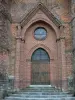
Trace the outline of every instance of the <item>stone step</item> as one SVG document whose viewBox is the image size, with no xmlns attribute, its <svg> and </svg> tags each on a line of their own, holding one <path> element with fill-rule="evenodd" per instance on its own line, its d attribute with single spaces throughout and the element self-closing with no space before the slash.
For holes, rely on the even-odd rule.
<svg viewBox="0 0 75 100">
<path fill-rule="evenodd" d="M 43 88 L 47 87 L 48 88 L 56 87 L 55 86 L 49 85 L 30 85 L 28 86 L 34 88 L 38 87 L 39 89 L 39 87 Z"/>
<path fill-rule="evenodd" d="M 25 91 L 31 91 L 36 92 L 34 91 L 38 92 L 43 91 L 46 92 L 44 91 L 55 92 L 61 92 L 61 90 L 55 89 L 28 89 L 30 88 L 26 89 L 28 88 L 21 90 L 22 92 Z"/>
<path fill-rule="evenodd" d="M 51 85 L 46 86 L 48 85 L 30 85 L 30 86 L 22 90 L 23 91 L 38 92 L 43 92 L 41 91 L 48 92 L 61 92 L 61 90 L 54 87 L 52 86 L 51 88 Z"/>
<path fill-rule="evenodd" d="M 50 95 L 14 95 L 11 97 L 18 97 L 31 98 L 54 98 L 67 97 L 72 97 L 68 95 L 64 96 L 66 95 L 52 95 L 54 96 Z"/>
<path fill-rule="evenodd" d="M 65 92 L 47 92 L 49 91 L 45 92 L 41 91 L 42 92 L 35 92 L 37 91 L 33 92 L 27 92 L 29 91 L 25 92 L 21 92 L 18 94 L 23 94 L 36 95 L 67 95 L 67 93 Z"/>
<path fill-rule="evenodd" d="M 49 90 L 24 90 L 27 92 L 53 92 L 51 93 L 56 92 L 61 92 L 57 90 L 58 91 L 54 90 L 53 91 Z"/>
<path fill-rule="evenodd" d="M 43 88 L 34 88 L 36 89 L 32 88 L 25 88 L 25 90 L 50 90 L 50 91 L 54 90 L 58 90 L 59 89 L 55 89 L 51 88 L 52 89 L 48 88 L 49 89 L 45 88 L 41 89 Z"/>
<path fill-rule="evenodd" d="M 33 90 L 37 90 L 35 89 L 40 90 L 59 90 L 55 88 L 24 88 L 26 89 Z"/>
<path fill-rule="evenodd" d="M 48 85 L 31 85 L 28 87 L 26 88 L 36 89 L 40 89 L 38 88 L 45 89 L 55 89 L 55 87 L 50 85 L 46 86 Z"/>
<path fill-rule="evenodd" d="M 13 94 L 12 96 L 26 96 L 26 95 L 29 95 L 29 96 L 36 96 L 36 95 L 38 96 L 38 95 L 43 96 L 44 95 L 44 96 L 72 96 L 70 94 L 61 93 L 61 94 L 59 93 L 54 94 L 54 93 L 42 93 L 42 92 L 26 92 L 26 93 Z M 10 96 L 11 96 L 11 95 Z"/>
<path fill-rule="evenodd" d="M 31 89 L 27 88 L 24 90 L 35 91 L 52 91 L 53 92 L 55 90 L 56 91 L 60 91 L 56 89 L 41 89 L 42 88 L 38 89 Z"/>
<path fill-rule="evenodd" d="M 25 95 L 33 96 L 37 96 L 35 95 L 39 96 L 37 95 L 44 96 L 70 96 L 72 95 L 64 94 L 59 95 L 58 93 L 58 95 L 52 94 L 54 95 L 48 94 L 43 95 L 45 94 L 39 94 L 41 93 L 35 94 L 29 93 L 27 94 L 14 94 L 11 96 L 27 96 Z"/>
<path fill-rule="evenodd" d="M 46 86 L 48 85 L 30 85 L 30 86 L 26 88 L 28 89 L 55 89 L 55 87 L 50 85 Z"/>
<path fill-rule="evenodd" d="M 32 87 L 32 85 L 28 87 L 24 90 L 21 90 L 19 93 L 11 95 L 10 96 L 5 98 L 5 100 L 75 100 L 75 98 L 68 94 L 66 93 L 68 92 L 62 92 L 57 90 L 59 89 L 56 89 L 56 88 L 52 86 L 52 88 L 49 84 L 47 88 L 47 85 L 43 86 L 45 85 L 40 86 L 42 85 L 36 85 L 38 86 L 34 85 Z"/>
<path fill-rule="evenodd" d="M 12 97 L 14 98 L 10 97 L 5 99 L 6 100 L 75 100 L 75 98 L 73 97 L 68 97 L 56 98 L 24 98 L 20 97 L 22 98 L 18 97 Z"/>
</svg>

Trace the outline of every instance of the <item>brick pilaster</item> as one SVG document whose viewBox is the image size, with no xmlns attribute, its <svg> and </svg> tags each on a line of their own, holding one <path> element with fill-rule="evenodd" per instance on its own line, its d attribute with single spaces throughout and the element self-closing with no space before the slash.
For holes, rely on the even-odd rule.
<svg viewBox="0 0 75 100">
<path fill-rule="evenodd" d="M 16 89 L 19 89 L 19 74 L 20 62 L 20 51 L 21 47 L 20 49 L 21 43 L 21 39 L 20 35 L 21 29 L 19 24 L 17 27 L 18 30 L 16 40 L 16 57 L 15 70 L 15 83 L 14 84 Z"/>
</svg>

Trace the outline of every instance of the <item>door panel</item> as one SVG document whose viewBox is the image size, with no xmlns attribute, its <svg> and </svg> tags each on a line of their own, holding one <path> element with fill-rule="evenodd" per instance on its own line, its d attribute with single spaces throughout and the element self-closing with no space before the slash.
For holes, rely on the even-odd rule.
<svg viewBox="0 0 75 100">
<path fill-rule="evenodd" d="M 37 63 L 33 62 L 32 63 L 32 84 L 50 84 L 50 74 L 49 63 L 47 62 L 48 63 L 37 62 L 39 63 L 35 62 Z"/>
</svg>

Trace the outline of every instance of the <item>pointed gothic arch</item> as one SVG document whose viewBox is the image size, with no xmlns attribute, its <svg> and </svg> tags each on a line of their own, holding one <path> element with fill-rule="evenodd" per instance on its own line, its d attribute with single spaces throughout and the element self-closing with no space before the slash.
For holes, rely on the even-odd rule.
<svg viewBox="0 0 75 100">
<path fill-rule="evenodd" d="M 48 54 L 51 60 L 55 59 L 54 58 L 54 55 L 49 48 L 50 47 L 45 46 L 47 45 L 42 44 L 38 44 L 36 45 L 30 49 L 30 50 L 26 58 L 30 60 L 31 60 L 31 55 L 32 57 L 33 52 L 39 48 L 43 48 Z"/>
<path fill-rule="evenodd" d="M 31 84 L 43 84 L 47 85 L 45 84 L 49 85 L 50 83 L 50 76 L 49 78 L 50 74 L 50 69 L 49 65 L 50 61 L 50 58 L 46 50 L 42 48 L 37 48 L 39 49 L 36 49 L 33 53 L 31 57 L 32 66 L 31 67 Z M 37 77 L 37 78 L 36 79 L 36 77 Z"/>
<path fill-rule="evenodd" d="M 21 23 L 21 27 L 25 27 L 23 26 L 26 25 L 32 18 L 38 11 L 39 10 L 40 10 L 44 13 L 45 13 L 48 18 L 58 27 L 62 25 L 60 21 L 53 15 L 43 3 L 38 3 L 34 8 L 30 10 L 26 16 L 22 19 Z"/>
<path fill-rule="evenodd" d="M 31 57 L 31 62 L 36 61 L 46 61 L 50 62 L 50 58 L 49 55 L 45 49 L 41 48 L 37 48 L 33 53 Z"/>
<path fill-rule="evenodd" d="M 52 27 L 56 34 L 57 38 L 61 37 L 60 36 L 60 28 L 62 25 L 60 21 L 50 12 L 44 4 L 40 3 L 41 4 L 37 4 L 33 9 L 32 8 L 30 12 L 28 12 L 28 14 L 24 17 L 20 23 L 22 28 L 22 34 L 21 34 L 23 39 L 24 39 L 26 31 L 27 31 L 29 27 L 33 25 L 33 24 L 38 22 L 41 21 L 45 22 L 47 24 L 51 27 Z M 42 14 L 38 17 L 35 18 L 35 16 L 39 10 L 42 11 L 45 16 L 47 16 L 47 18 L 44 18 L 42 15 L 41 17 Z"/>
</svg>

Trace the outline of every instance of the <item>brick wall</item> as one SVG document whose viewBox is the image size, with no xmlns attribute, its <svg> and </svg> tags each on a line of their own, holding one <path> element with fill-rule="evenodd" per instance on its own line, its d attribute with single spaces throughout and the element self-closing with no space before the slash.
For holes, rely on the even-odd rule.
<svg viewBox="0 0 75 100">
<path fill-rule="evenodd" d="M 70 10 L 70 4 L 69 0 L 64 1 L 66 0 L 41 0 L 42 4 L 43 2 L 44 4 L 51 12 L 55 17 L 61 21 L 62 25 L 64 25 L 64 30 L 63 35 L 65 38 L 65 50 L 66 64 L 66 68 L 67 72 L 66 75 L 68 78 L 72 73 L 72 38 L 71 27 L 69 23 L 71 21 Z M 13 20 L 13 23 L 11 27 L 12 27 L 12 34 L 14 34 L 13 37 L 15 38 L 17 34 L 17 24 L 23 20 L 23 18 L 27 15 L 30 10 L 36 6 L 39 1 L 40 0 L 31 0 L 33 1 L 29 0 L 21 0 L 23 1 L 19 0 L 20 1 L 15 0 L 13 3 L 12 1 L 11 10 L 10 12 Z M 34 42 L 33 43 L 31 43 L 35 45 L 36 43 L 37 42 L 33 41 L 35 39 L 30 40 Z M 13 52 L 14 54 L 14 59 L 15 57 L 15 48 Z M 28 46 L 26 44 L 25 50 L 26 50 Z M 12 66 L 13 68 L 11 69 L 15 70 L 13 69 L 14 67 L 14 63 L 13 61 L 13 66 Z M 30 45 L 28 50 L 26 51 L 28 52 L 29 49 L 30 51 L 30 46 L 32 45 Z M 27 38 L 29 37 L 29 39 L 30 39 L 29 35 L 28 34 Z M 16 48 L 15 43 L 14 43 L 14 47 Z M 28 41 L 30 42 L 25 42 L 27 43 L 32 42 Z M 48 40 L 47 43 L 46 45 L 48 45 Z M 23 65 L 20 66 L 24 67 Z M 12 40 L 14 41 L 14 39 Z M 23 57 L 22 59 L 24 59 Z M 24 53 L 24 50 L 23 51 Z"/>
</svg>

